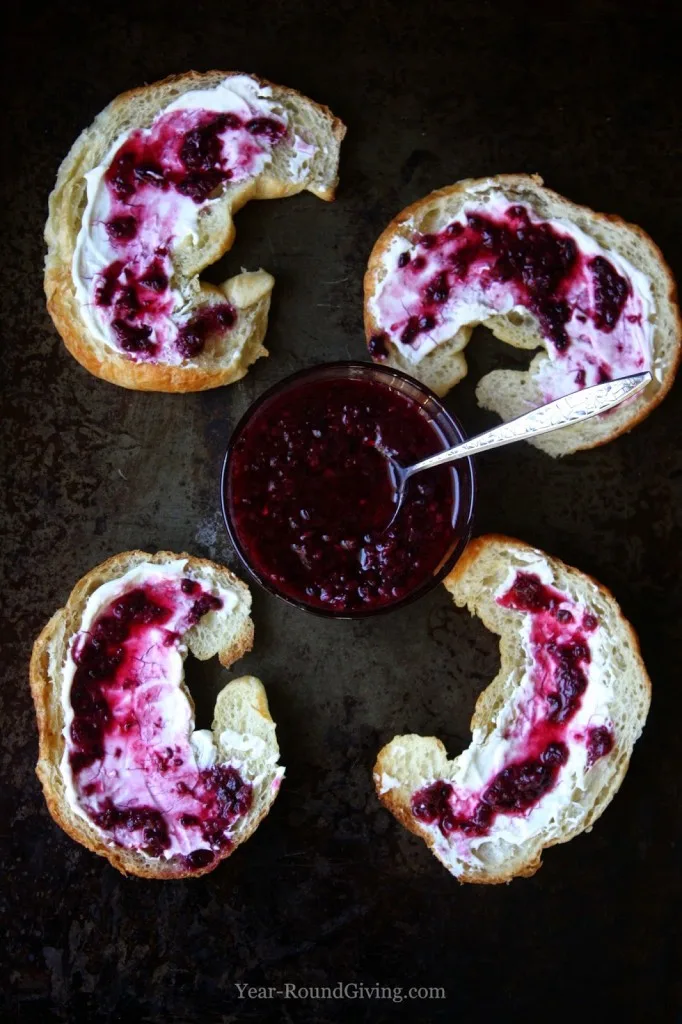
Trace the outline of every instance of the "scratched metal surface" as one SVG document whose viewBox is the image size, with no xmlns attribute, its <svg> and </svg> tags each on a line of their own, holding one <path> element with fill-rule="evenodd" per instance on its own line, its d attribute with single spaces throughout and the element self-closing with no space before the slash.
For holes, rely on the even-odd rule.
<svg viewBox="0 0 682 1024">
<path fill-rule="evenodd" d="M 682 710 L 678 657 L 682 611 L 682 478 L 680 386 L 632 436 L 557 463 L 526 446 L 480 458 L 477 533 L 493 529 L 519 536 L 587 570 L 613 589 L 639 632 L 654 685 L 653 711 L 620 794 L 591 834 L 548 852 L 537 877 L 501 888 L 462 888 L 382 809 L 372 792 L 371 767 L 378 748 L 397 731 L 438 734 L 454 755 L 466 745 L 473 703 L 497 667 L 496 643 L 477 622 L 453 608 L 442 589 L 400 612 L 368 622 L 336 623 L 315 618 L 255 591 L 256 648 L 234 671 L 261 675 L 270 697 L 288 777 L 274 809 L 247 846 L 206 878 L 170 885 L 127 879 L 67 838 L 49 819 L 33 770 L 37 746 L 26 672 L 32 639 L 81 574 L 112 553 L 133 547 L 190 551 L 236 565 L 219 514 L 218 473 L 230 429 L 251 401 L 281 376 L 312 363 L 364 355 L 360 301 L 363 266 L 378 231 L 407 203 L 459 177 L 514 170 L 540 171 L 550 185 L 574 199 L 641 223 L 661 245 L 678 277 L 682 269 L 682 205 L 680 200 L 679 9 L 647 5 L 626 19 L 616 2 L 579 3 L 539 24 L 516 5 L 466 2 L 408 5 L 338 3 L 329 9 L 254 0 L 243 9 L 207 0 L 193 4 L 55 5 L 39 16 L 27 5 L 7 26 L 4 183 L 3 402 L 2 788 L 1 984 L 7 1020 L 292 1021 L 518 1019 L 534 1010 L 558 1016 L 577 1001 L 582 1019 L 671 1020 L 679 1010 L 680 828 L 679 722 Z M 41 287 L 45 203 L 60 161 L 78 132 L 119 91 L 190 67 L 251 69 L 329 104 L 348 124 L 338 202 L 330 207 L 309 196 L 250 206 L 238 215 L 238 238 L 222 269 L 265 266 L 277 280 L 268 336 L 270 353 L 237 386 L 200 395 L 170 396 L 128 393 L 88 376 L 64 351 L 45 310 Z M 239 999 L 235 982 L 275 987 L 353 982 L 445 987 L 446 999 L 416 1003 Z M 470 377 L 446 400 L 471 433 L 494 422 L 474 405 L 473 384 L 486 369 L 524 361 L 481 331 L 470 345 Z M 212 699 L 229 674 L 210 664 L 190 674 L 202 726 L 210 720 Z"/>
</svg>

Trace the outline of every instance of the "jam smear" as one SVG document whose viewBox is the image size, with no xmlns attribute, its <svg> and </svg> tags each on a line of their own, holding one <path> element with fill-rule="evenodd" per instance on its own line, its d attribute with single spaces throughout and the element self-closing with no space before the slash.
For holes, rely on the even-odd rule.
<svg viewBox="0 0 682 1024">
<path fill-rule="evenodd" d="M 114 600 L 104 613 L 98 617 L 90 633 L 79 635 L 73 649 L 73 659 L 76 665 L 70 697 L 74 715 L 71 727 L 70 762 L 74 775 L 104 756 L 103 736 L 114 720 L 106 692 L 106 684 L 114 680 L 125 657 L 124 643 L 136 632 L 150 625 L 162 625 L 172 616 L 171 608 L 154 600 L 152 588 L 136 588 Z"/>
<path fill-rule="evenodd" d="M 506 607 L 511 607 L 516 610 L 532 612 L 545 611 L 553 612 L 564 601 L 564 597 L 556 590 L 542 583 L 537 575 L 523 572 L 518 572 L 511 588 L 501 603 Z"/>
<path fill-rule="evenodd" d="M 138 227 L 137 221 L 134 216 L 118 216 L 109 220 L 106 225 L 106 229 L 110 239 L 114 242 L 128 241 L 136 236 Z"/>
<path fill-rule="evenodd" d="M 540 756 L 507 766 L 492 779 L 469 814 L 465 816 L 457 815 L 453 808 L 454 789 L 450 784 L 439 781 L 416 792 L 412 799 L 412 810 L 415 817 L 428 824 L 436 823 L 445 837 L 456 831 L 472 836 L 486 835 L 497 814 L 523 814 L 553 788 L 560 768 L 568 758 L 568 751 L 563 743 L 554 742 L 547 745 Z"/>
<path fill-rule="evenodd" d="M 594 280 L 595 302 L 594 323 L 602 331 L 607 333 L 613 331 L 621 315 L 629 293 L 629 284 L 604 257 L 598 256 L 589 261 L 588 265 Z"/>
<path fill-rule="evenodd" d="M 235 178 L 242 178 L 246 167 L 258 149 L 248 143 L 248 135 L 264 137 L 270 145 L 275 145 L 286 136 L 286 125 L 274 118 L 245 119 L 235 114 L 196 110 L 179 110 L 161 116 L 148 131 L 139 130 L 132 132 L 116 153 L 104 176 L 114 198 L 129 204 L 145 188 L 176 192 L 189 197 L 198 204 L 203 202 L 219 187 Z M 224 136 L 231 132 L 243 132 L 246 137 L 240 141 L 236 158 L 225 156 Z"/>
<path fill-rule="evenodd" d="M 558 769 L 568 759 L 568 751 L 564 745 L 555 742 L 547 746 L 539 758 L 531 759 L 508 766 L 498 774 L 484 792 L 482 802 L 491 808 L 491 812 L 505 811 L 522 812 L 535 803 L 553 786 Z"/>
<path fill-rule="evenodd" d="M 466 479 L 450 469 L 429 470 L 410 481 L 404 505 L 394 523 L 387 529 L 394 511 L 394 495 L 384 450 L 408 464 L 443 449 L 443 439 L 415 402 L 386 383 L 361 379 L 303 382 L 272 398 L 248 421 L 233 444 L 226 476 L 226 504 L 237 540 L 258 575 L 282 593 L 309 606 L 337 611 L 376 608 L 399 600 L 430 579 L 459 541 L 453 523 L 457 521 L 459 490 L 468 486 Z"/>
<path fill-rule="evenodd" d="M 210 594 L 203 594 L 193 604 L 188 617 L 188 622 L 193 625 L 197 623 L 201 618 L 209 612 L 220 609 L 222 605 L 220 598 Z"/>
<path fill-rule="evenodd" d="M 587 669 L 591 658 L 589 644 L 580 625 L 576 625 L 572 612 L 559 606 L 567 603 L 566 597 L 554 588 L 543 583 L 536 574 L 518 572 L 511 588 L 498 602 L 502 606 L 516 610 L 534 613 L 530 639 L 535 652 L 536 662 L 552 671 L 553 689 L 546 694 L 547 722 L 565 726 L 578 710 L 582 696 L 587 687 Z M 566 615 L 567 611 L 573 621 L 569 622 Z"/>
<path fill-rule="evenodd" d="M 438 781 L 414 793 L 412 800 L 412 810 L 415 817 L 424 822 L 430 824 L 437 822 L 449 821 L 451 817 L 451 809 L 450 802 L 454 794 L 454 789 L 450 784 L 443 781 Z M 442 824 L 440 830 L 445 831 Z"/>
<path fill-rule="evenodd" d="M 219 136 L 229 129 L 234 129 L 241 126 L 241 120 L 234 114 L 222 114 L 192 129 L 185 134 L 180 149 L 180 160 L 189 171 L 196 172 L 213 173 L 222 161 L 222 142 Z"/>
<path fill-rule="evenodd" d="M 600 758 L 610 753 L 614 745 L 614 737 L 612 731 L 606 726 L 593 727 L 588 730 L 587 752 L 588 750 L 587 767 L 589 768 Z"/>
<path fill-rule="evenodd" d="M 108 266 L 99 276 L 99 283 L 95 293 L 95 299 L 98 306 L 105 307 L 111 306 L 115 294 L 119 287 L 118 282 L 124 268 L 123 262 L 119 261 L 115 261 Z"/>
<path fill-rule="evenodd" d="M 207 795 L 206 802 L 211 816 L 202 823 L 202 832 L 205 838 L 209 840 L 215 848 L 220 849 L 229 845 L 229 841 L 224 834 L 225 829 L 234 821 L 248 812 L 252 805 L 253 791 L 251 784 L 244 781 L 237 769 L 229 765 L 219 764 L 200 772 L 200 779 Z"/>
<path fill-rule="evenodd" d="M 496 601 L 503 607 L 528 613 L 532 616 L 530 638 L 534 661 L 533 675 L 537 681 L 540 711 L 529 716 L 530 726 L 522 741 L 527 755 L 509 762 L 493 776 L 480 793 L 458 794 L 450 783 L 440 780 L 413 793 L 411 806 L 414 817 L 427 824 L 436 824 L 446 838 L 456 831 L 468 836 L 485 836 L 498 815 L 523 815 L 553 788 L 568 758 L 567 727 L 578 710 L 588 682 L 587 671 L 591 657 L 587 634 L 597 629 L 598 621 L 594 613 L 586 612 L 580 618 L 565 605 L 572 603 L 560 591 L 543 583 L 536 574 L 518 571 L 509 590 Z M 588 768 L 599 758 L 609 753 L 614 743 L 612 731 L 606 726 L 589 728 L 587 738 Z"/>
<path fill-rule="evenodd" d="M 104 227 L 117 258 L 98 275 L 94 293 L 94 304 L 109 311 L 115 341 L 124 352 L 136 359 L 156 358 L 161 353 L 157 329 L 170 333 L 181 358 L 193 358 L 203 350 L 209 337 L 217 331 L 224 332 L 234 327 L 238 314 L 228 302 L 201 310 L 176 332 L 171 320 L 175 302 L 169 286 L 173 270 L 169 253 L 177 230 L 178 211 L 184 199 L 201 206 L 231 182 L 240 181 L 256 172 L 264 152 L 278 144 L 287 134 L 286 124 L 274 117 L 243 118 L 235 114 L 201 110 L 177 110 L 160 116 L 148 130 L 134 130 L 119 148 L 104 176 L 110 199 L 110 210 Z M 156 241 L 149 245 L 150 230 Z"/>
<path fill-rule="evenodd" d="M 152 646 L 177 647 L 184 632 L 210 612 L 222 607 L 222 599 L 204 590 L 199 582 L 186 577 L 179 580 L 150 581 L 115 598 L 99 615 L 88 632 L 79 634 L 72 649 L 75 668 L 70 695 L 73 717 L 69 732 L 68 757 L 82 805 L 95 824 L 113 837 L 113 841 L 158 857 L 171 847 L 170 829 L 179 827 L 211 847 L 192 850 L 185 858 L 188 867 L 204 867 L 231 844 L 225 832 L 252 806 L 253 788 L 233 766 L 223 764 L 197 769 L 187 738 L 165 734 L 164 709 L 155 710 L 155 681 L 164 682 L 163 673 L 149 660 Z M 174 792 L 171 811 L 148 805 L 149 796 L 159 788 L 167 795 L 160 805 L 168 809 L 168 792 Z M 184 607 L 182 633 L 170 628 L 177 601 L 181 599 Z M 128 834 L 133 842 L 122 840 Z"/>
<path fill-rule="evenodd" d="M 206 307 L 197 312 L 189 321 L 180 327 L 176 344 L 182 355 L 188 358 L 198 355 L 203 349 L 208 338 L 212 335 L 230 328 L 235 324 L 237 318 L 236 309 L 228 302 Z"/>
<path fill-rule="evenodd" d="M 165 819 L 158 810 L 149 807 L 117 808 L 108 800 L 106 808 L 93 816 L 94 823 L 104 831 L 112 831 L 118 828 L 123 828 L 130 833 L 140 833 L 139 848 L 151 856 L 160 857 L 170 844 L 168 829 Z"/>
<path fill-rule="evenodd" d="M 571 343 L 566 328 L 575 310 L 568 299 L 571 287 L 586 268 L 594 280 L 595 308 L 590 315 L 598 330 L 611 332 L 621 316 L 630 288 L 629 284 L 604 257 L 598 256 L 586 262 L 572 238 L 561 234 L 547 222 L 533 223 L 525 206 L 511 204 L 501 217 L 475 212 L 466 214 L 466 223 L 453 222 L 437 234 L 423 234 L 416 237 L 413 245 L 429 254 L 412 256 L 407 250 L 397 258 L 397 270 L 409 296 L 419 287 L 418 309 L 410 300 L 407 319 L 399 330 L 400 342 L 413 346 L 421 335 L 432 331 L 443 315 L 441 311 L 454 289 L 461 288 L 475 272 L 484 292 L 494 285 L 506 284 L 516 304 L 525 306 L 537 317 L 544 337 L 551 341 L 558 355 L 566 352 Z M 434 275 L 424 283 L 418 279 L 430 259 L 434 267 Z"/>
<path fill-rule="evenodd" d="M 270 117 L 257 117 L 250 120 L 246 123 L 246 128 L 249 133 L 255 136 L 263 136 L 268 139 L 271 143 L 276 144 L 282 137 L 286 129 L 282 123 Z"/>
<path fill-rule="evenodd" d="M 112 328 L 121 348 L 128 353 L 143 353 L 149 355 L 155 354 L 157 346 L 151 339 L 152 327 L 145 324 L 137 326 L 121 319 L 115 319 L 112 323 Z"/>
<path fill-rule="evenodd" d="M 207 866 L 215 859 L 215 855 L 211 850 L 204 848 L 193 851 L 185 857 L 186 865 L 191 869 L 197 870 Z"/>
</svg>

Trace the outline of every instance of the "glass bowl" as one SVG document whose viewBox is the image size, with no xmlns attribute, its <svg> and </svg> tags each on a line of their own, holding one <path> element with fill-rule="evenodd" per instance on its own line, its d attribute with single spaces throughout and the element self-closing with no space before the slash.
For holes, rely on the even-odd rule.
<svg viewBox="0 0 682 1024">
<path fill-rule="evenodd" d="M 234 429 L 225 456 L 221 479 L 221 496 L 223 516 L 232 544 L 250 575 L 266 590 L 293 605 L 318 615 L 336 618 L 364 618 L 400 608 L 424 595 L 449 573 L 465 548 L 470 536 L 474 509 L 475 479 L 472 461 L 466 458 L 443 470 L 426 472 L 447 472 L 451 478 L 452 502 L 451 529 L 449 539 L 436 566 L 416 585 L 393 600 L 354 607 L 332 607 L 306 600 L 301 594 L 294 595 L 265 573 L 251 554 L 235 513 L 235 494 L 232 480 L 235 448 L 248 429 L 258 422 L 258 418 L 265 415 L 274 402 L 280 403 L 291 392 L 292 403 L 296 404 L 296 392 L 305 388 L 305 393 L 310 394 L 309 385 L 360 380 L 387 385 L 418 406 L 433 428 L 444 450 L 467 439 L 460 425 L 427 387 L 404 373 L 377 364 L 348 361 L 320 365 L 290 375 L 269 389 L 251 405 Z"/>
</svg>

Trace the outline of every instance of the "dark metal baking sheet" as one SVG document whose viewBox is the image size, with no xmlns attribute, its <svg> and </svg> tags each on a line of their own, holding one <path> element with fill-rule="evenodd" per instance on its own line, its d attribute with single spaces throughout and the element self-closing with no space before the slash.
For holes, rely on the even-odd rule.
<svg viewBox="0 0 682 1024">
<path fill-rule="evenodd" d="M 4 270 L 0 278 L 4 449 L 2 728 L 2 978 L 7 1020 L 382 1020 L 405 1016 L 424 1021 L 515 1020 L 532 1013 L 562 1019 L 568 1005 L 583 1019 L 673 1020 L 680 961 L 680 624 L 682 609 L 682 470 L 679 385 L 645 424 L 608 447 L 555 462 L 526 445 L 480 458 L 477 532 L 496 530 L 519 536 L 586 570 L 612 588 L 638 630 L 654 686 L 653 710 L 621 792 L 592 833 L 548 852 L 537 877 L 500 888 L 463 888 L 376 802 L 370 777 L 374 756 L 385 740 L 404 729 L 442 736 L 453 755 L 465 746 L 474 699 L 496 670 L 496 643 L 477 622 L 454 609 L 443 589 L 398 613 L 366 622 L 324 622 L 255 591 L 256 648 L 234 671 L 256 671 L 268 688 L 288 777 L 273 811 L 248 844 L 206 878 L 169 885 L 126 879 L 66 837 L 49 819 L 33 769 L 37 746 L 26 673 L 32 639 L 81 574 L 112 553 L 132 547 L 185 549 L 236 565 L 220 518 L 218 487 L 221 458 L 231 427 L 252 400 L 281 376 L 312 363 L 363 356 L 361 282 L 367 255 L 381 228 L 407 203 L 460 177 L 505 171 L 540 171 L 550 186 L 597 209 L 617 212 L 650 230 L 678 274 L 681 270 L 679 8 L 645 5 L 631 13 L 607 0 L 541 8 L 474 2 L 420 4 L 194 3 L 88 4 L 74 0 L 42 11 L 27 4 L 9 17 L 3 98 Z M 78 132 L 119 91 L 190 67 L 250 69 L 327 103 L 348 123 L 338 203 L 328 206 L 309 196 L 248 206 L 237 218 L 238 236 L 225 268 L 266 266 L 277 278 L 267 343 L 271 352 L 236 386 L 199 395 L 169 396 L 127 392 L 92 378 L 67 355 L 45 311 L 41 285 L 45 203 L 60 161 Z M 235 983 L 277 988 L 377 982 L 388 987 L 444 987 L 444 999 L 333 998 L 241 998 Z M 445 402 L 472 433 L 494 421 L 474 405 L 474 382 L 486 369 L 525 358 L 479 332 L 469 349 L 470 376 Z M 211 698 L 229 675 L 211 664 L 192 673 L 202 725 L 210 718 Z"/>
</svg>

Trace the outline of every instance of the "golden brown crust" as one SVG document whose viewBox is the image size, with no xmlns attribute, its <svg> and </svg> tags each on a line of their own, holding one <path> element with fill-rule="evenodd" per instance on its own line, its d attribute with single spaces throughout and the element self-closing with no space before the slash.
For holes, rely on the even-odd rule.
<svg viewBox="0 0 682 1024">
<path fill-rule="evenodd" d="M 44 281 L 48 311 L 68 350 L 84 368 L 97 377 L 129 389 L 175 393 L 200 391 L 232 383 L 242 378 L 255 360 L 269 353 L 262 343 L 267 325 L 267 313 L 255 323 L 253 335 L 236 365 L 216 365 L 212 366 L 182 365 L 177 366 L 133 360 L 92 338 L 80 316 L 76 300 L 71 270 L 72 245 L 67 253 L 58 253 L 54 240 L 60 235 L 58 223 L 63 216 L 58 200 L 52 202 L 60 186 L 65 167 L 71 162 L 78 162 L 77 173 L 82 177 L 84 169 L 81 165 L 87 155 L 89 140 L 84 138 L 90 127 L 77 140 L 63 163 L 51 201 L 46 233 L 48 244 Z M 297 186 L 265 172 L 231 193 L 229 215 L 223 237 L 216 241 L 215 262 L 231 249 L 236 234 L 232 218 L 250 199 L 284 198 L 301 190 Z M 112 116 L 131 102 L 155 92 L 162 94 L 169 86 L 180 85 L 187 89 L 238 75 L 242 72 L 209 71 L 204 73 L 193 72 L 172 76 L 158 82 L 129 90 L 115 98 L 106 109 Z M 291 98 L 303 99 L 331 121 L 333 137 L 340 143 L 346 132 L 346 127 L 327 107 L 308 99 L 293 89 L 273 84 L 258 76 L 250 75 L 257 82 Z M 326 187 L 311 187 L 307 189 L 328 203 L 335 199 L 335 182 Z"/>
<path fill-rule="evenodd" d="M 113 556 L 89 571 L 75 585 L 64 607 L 54 614 L 35 641 L 30 662 L 29 675 L 39 734 L 39 754 L 36 771 L 42 786 L 48 810 L 56 823 L 73 839 L 93 852 L 104 857 L 120 872 L 146 878 L 175 879 L 198 876 L 210 872 L 252 834 L 266 815 L 272 802 L 265 804 L 262 811 L 239 836 L 238 843 L 219 853 L 207 867 L 189 871 L 179 858 L 155 861 L 143 859 L 134 852 L 106 844 L 97 831 L 84 819 L 77 818 L 69 811 L 57 781 L 64 747 L 61 705 L 50 671 L 50 651 L 61 630 L 67 640 L 76 631 L 86 600 L 105 581 L 115 578 L 140 562 L 160 564 L 177 559 L 185 559 L 193 571 L 209 570 L 225 582 L 248 594 L 248 588 L 230 570 L 211 561 L 182 553 L 160 552 L 152 554 L 136 550 Z M 253 647 L 253 624 L 249 617 L 241 632 L 230 645 L 219 652 L 220 663 L 227 668 Z M 260 715 L 272 721 L 264 692 L 256 699 Z"/>
<path fill-rule="evenodd" d="M 550 200 L 566 204 L 577 214 L 587 214 L 598 221 L 605 222 L 634 234 L 650 251 L 659 264 L 661 276 L 665 281 L 667 291 L 665 297 L 670 305 L 676 324 L 677 344 L 675 353 L 663 381 L 658 385 L 654 381 L 633 403 L 633 415 L 628 421 L 618 426 L 608 435 L 580 445 L 575 450 L 587 450 L 601 446 L 628 432 L 645 419 L 660 403 L 672 387 L 682 356 L 682 317 L 678 303 L 677 284 L 661 250 L 651 237 L 639 226 L 626 221 L 618 215 L 595 212 L 589 208 L 572 202 L 544 185 L 543 180 L 538 174 L 500 174 L 488 179 L 466 179 L 433 192 L 409 205 L 392 220 L 380 235 L 371 252 L 363 282 L 364 294 L 364 325 L 367 342 L 380 331 L 369 310 L 368 301 L 374 292 L 383 258 L 395 235 L 405 224 L 441 199 L 465 193 L 474 185 L 490 180 L 503 187 L 523 187 L 529 184 L 541 190 Z M 466 372 L 462 373 L 437 392 L 442 395 L 458 382 Z M 389 340 L 389 348 L 392 354 L 388 361 L 389 365 L 400 356 L 393 344 Z M 405 369 L 401 361 L 396 368 Z M 424 358 L 428 362 L 431 353 Z"/>
<path fill-rule="evenodd" d="M 537 855 L 522 863 L 497 872 L 464 870 L 457 878 L 461 883 L 490 884 L 506 883 L 517 877 L 530 877 L 541 867 L 543 850 L 567 841 L 590 828 L 603 812 L 619 789 L 627 771 L 630 751 L 621 759 L 616 773 L 609 783 L 606 802 L 595 802 L 578 830 L 544 841 Z M 379 752 L 374 769 L 375 788 L 380 801 L 405 828 L 422 839 L 437 858 L 449 869 L 447 862 L 440 856 L 433 831 L 420 823 L 412 813 L 410 804 L 411 796 L 403 785 L 382 792 L 383 774 L 391 776 L 393 769 L 390 760 L 390 749 L 393 743 L 413 739 L 409 737 L 396 737 Z M 470 541 L 456 565 L 442 582 L 451 594 L 459 583 L 466 578 L 488 546 L 507 546 L 525 551 L 544 554 L 525 542 L 500 534 L 488 534 Z M 651 682 L 642 659 L 638 636 L 628 620 L 623 616 L 611 591 L 592 577 L 551 556 L 551 563 L 570 577 L 577 575 L 591 583 L 604 597 L 618 609 L 619 623 L 626 635 L 628 645 L 631 649 L 639 677 L 649 700 L 651 693 Z M 487 720 L 492 712 L 486 700 L 497 679 L 479 695 L 472 723 L 473 730 L 476 718 Z M 423 742 L 430 744 L 430 750 L 437 752 L 437 761 L 448 764 L 448 756 L 445 746 L 437 737 L 423 737 Z M 501 675 L 504 668 L 504 654 L 502 654 Z"/>
</svg>

